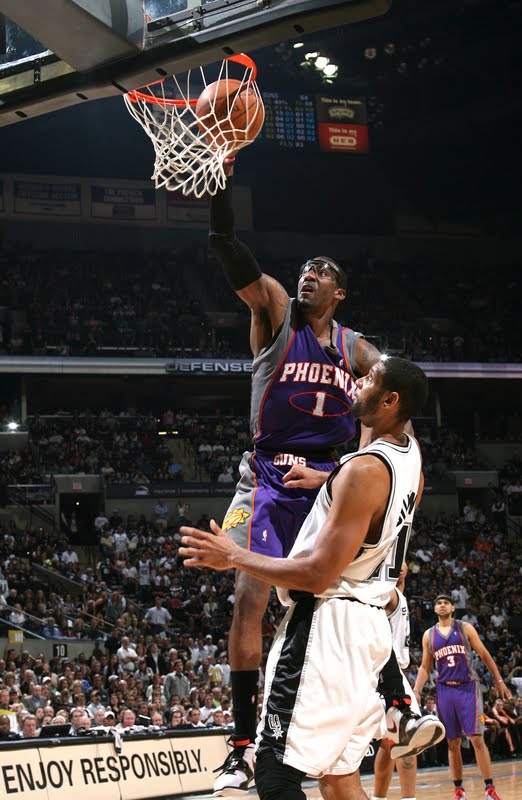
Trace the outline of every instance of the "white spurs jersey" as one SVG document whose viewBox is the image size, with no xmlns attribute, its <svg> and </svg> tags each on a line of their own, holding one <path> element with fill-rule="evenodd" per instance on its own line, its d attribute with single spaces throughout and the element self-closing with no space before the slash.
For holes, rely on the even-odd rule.
<svg viewBox="0 0 522 800">
<path fill-rule="evenodd" d="M 302 526 L 288 558 L 296 558 L 311 553 L 331 506 L 330 484 L 334 475 L 354 458 L 370 454 L 378 458 L 387 466 L 390 476 L 390 492 L 379 541 L 374 544 L 364 543 L 354 560 L 342 569 L 339 576 L 320 596 L 325 597 L 352 597 L 362 602 L 383 607 L 388 603 L 391 590 L 395 588 L 410 535 L 421 471 L 421 458 L 418 445 L 412 437 L 407 436 L 407 445 L 401 446 L 379 438 L 358 452 L 344 456 L 339 465 L 321 489 L 312 508 Z M 283 605 L 291 605 L 292 599 L 287 589 L 278 588 L 279 599 Z"/>
<path fill-rule="evenodd" d="M 410 660 L 409 650 L 410 640 L 410 619 L 408 603 L 401 591 L 395 588 L 398 600 L 397 606 L 388 616 L 392 632 L 392 645 L 399 665 L 401 669 L 405 669 L 409 666 Z"/>
</svg>

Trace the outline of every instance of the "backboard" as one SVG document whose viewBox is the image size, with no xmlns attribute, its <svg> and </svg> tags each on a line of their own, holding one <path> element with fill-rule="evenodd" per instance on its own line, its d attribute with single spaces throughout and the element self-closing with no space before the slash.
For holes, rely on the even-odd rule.
<svg viewBox="0 0 522 800">
<path fill-rule="evenodd" d="M 123 93 L 151 82 L 159 77 L 215 62 L 235 53 L 252 50 L 317 31 L 368 19 L 386 13 L 392 0 L 117 0 L 23 0 L 0 0 L 0 126 L 99 98 Z"/>
</svg>

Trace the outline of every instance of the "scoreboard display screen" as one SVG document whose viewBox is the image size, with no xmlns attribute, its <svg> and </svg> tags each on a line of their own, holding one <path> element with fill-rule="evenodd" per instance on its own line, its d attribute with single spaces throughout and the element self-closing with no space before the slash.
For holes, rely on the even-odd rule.
<svg viewBox="0 0 522 800">
<path fill-rule="evenodd" d="M 260 134 L 258 141 L 278 148 L 292 150 L 300 150 L 309 148 L 318 149 L 318 136 L 316 116 L 316 105 L 315 96 L 310 94 L 296 94 L 282 93 L 275 91 L 262 92 L 262 96 L 265 107 L 265 122 Z"/>
<path fill-rule="evenodd" d="M 258 138 L 259 142 L 267 146 L 296 151 L 311 150 L 330 152 L 368 153 L 368 130 L 365 98 L 302 93 L 296 94 L 274 91 L 262 91 L 262 96 L 265 107 L 265 121 Z"/>
</svg>

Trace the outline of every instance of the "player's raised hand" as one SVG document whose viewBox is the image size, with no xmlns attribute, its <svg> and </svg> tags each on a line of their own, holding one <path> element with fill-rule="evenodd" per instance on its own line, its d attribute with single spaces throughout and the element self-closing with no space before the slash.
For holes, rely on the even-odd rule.
<svg viewBox="0 0 522 800">
<path fill-rule="evenodd" d="M 211 520 L 210 525 L 212 533 L 205 532 L 199 529 L 186 526 L 180 528 L 182 546 L 178 550 L 183 559 L 184 566 L 193 567 L 208 567 L 218 570 L 231 569 L 230 555 L 237 549 L 241 549 L 234 542 L 218 525 L 215 520 Z"/>
<path fill-rule="evenodd" d="M 224 172 L 226 177 L 231 177 L 234 173 L 235 153 L 231 153 L 224 159 L 223 164 Z"/>
<path fill-rule="evenodd" d="M 309 467 L 298 465 L 294 465 L 282 478 L 285 488 L 290 489 L 316 489 L 321 487 L 326 481 L 330 473 L 326 472 L 322 472 Z"/>
</svg>

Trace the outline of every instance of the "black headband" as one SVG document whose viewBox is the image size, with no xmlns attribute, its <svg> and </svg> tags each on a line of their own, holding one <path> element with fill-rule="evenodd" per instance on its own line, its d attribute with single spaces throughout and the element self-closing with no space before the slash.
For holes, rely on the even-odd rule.
<svg viewBox="0 0 522 800">
<path fill-rule="evenodd" d="M 452 604 L 453 606 L 453 600 L 451 596 L 448 594 L 442 593 L 438 595 L 437 596 L 434 601 L 434 605 L 440 600 L 446 600 Z"/>
</svg>

